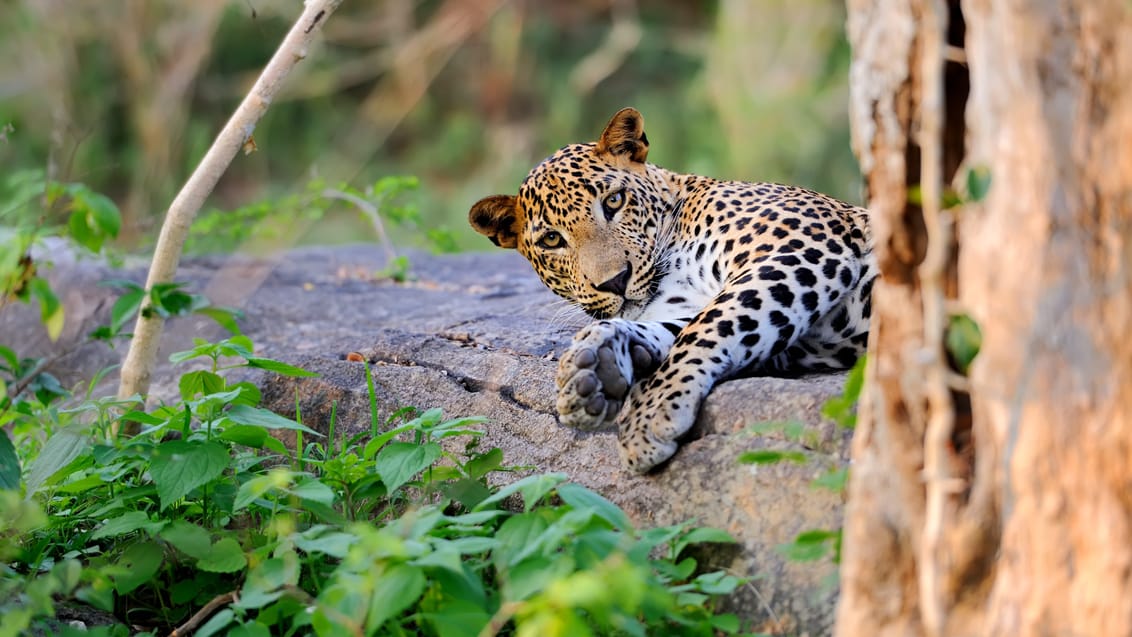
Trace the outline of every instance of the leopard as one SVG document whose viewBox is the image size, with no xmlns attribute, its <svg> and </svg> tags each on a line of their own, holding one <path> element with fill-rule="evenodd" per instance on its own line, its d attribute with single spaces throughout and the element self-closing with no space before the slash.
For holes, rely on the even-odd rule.
<svg viewBox="0 0 1132 637">
<path fill-rule="evenodd" d="M 483 197 L 469 208 L 469 224 L 498 247 L 518 250 L 548 288 L 592 318 L 558 359 L 556 408 L 560 424 L 585 431 L 616 427 L 620 461 L 625 470 L 645 475 L 669 460 L 688 437 L 707 394 L 720 382 L 739 376 L 793 376 L 851 368 L 867 349 L 872 289 L 878 274 L 867 210 L 802 187 L 773 183 L 731 181 L 675 172 L 647 162 L 649 143 L 641 113 L 630 106 L 614 114 L 596 142 L 567 144 L 536 165 L 521 183 L 517 194 Z"/>
</svg>

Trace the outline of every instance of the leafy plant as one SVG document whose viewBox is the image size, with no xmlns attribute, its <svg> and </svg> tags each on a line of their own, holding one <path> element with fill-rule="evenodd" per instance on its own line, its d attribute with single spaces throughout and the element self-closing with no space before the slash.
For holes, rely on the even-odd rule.
<svg viewBox="0 0 1132 637">
<path fill-rule="evenodd" d="M 562 474 L 531 475 L 500 489 L 489 486 L 485 477 L 503 468 L 500 450 L 477 451 L 474 443 L 455 454 L 440 442 L 453 438 L 479 439 L 478 418 L 445 420 L 439 410 L 391 414 L 379 435 L 338 440 L 258 407 L 259 391 L 250 383 L 228 381 L 227 371 L 250 366 L 296 376 L 307 372 L 257 355 L 245 336 L 236 336 L 216 343 L 200 342 L 173 360 L 205 359 L 206 368 L 182 374 L 179 401 L 147 412 L 132 409 L 117 418 L 143 423 L 142 433 L 130 439 L 109 439 L 104 409 L 85 408 L 100 415 L 90 425 L 53 432 L 46 446 L 30 463 L 22 488 L 45 508 L 22 527 L 5 522 L 10 567 L 5 582 L 20 581 L 15 599 L 40 601 L 17 619 L 21 630 L 52 611 L 50 599 L 68 596 L 128 618 L 131 624 L 162 628 L 191 624 L 198 635 L 294 633 L 392 635 L 559 635 L 662 632 L 673 635 L 737 634 L 738 619 L 710 612 L 709 598 L 733 591 L 742 581 L 722 572 L 696 574 L 696 560 L 680 557 L 685 547 L 696 541 L 733 541 L 724 532 L 680 526 L 637 531 L 622 511 L 597 494 L 565 481 Z M 270 433 L 282 429 L 312 437 L 317 441 L 291 450 Z M 217 598 L 227 601 L 209 617 L 193 613 Z M 12 454 L 0 447 L 0 460 Z"/>
</svg>

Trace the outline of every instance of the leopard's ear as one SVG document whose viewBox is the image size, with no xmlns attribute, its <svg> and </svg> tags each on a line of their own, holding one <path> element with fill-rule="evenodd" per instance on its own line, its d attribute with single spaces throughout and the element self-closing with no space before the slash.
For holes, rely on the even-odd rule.
<svg viewBox="0 0 1132 637">
<path fill-rule="evenodd" d="M 518 236 L 522 229 L 523 218 L 515 197 L 511 195 L 495 195 L 481 199 L 472 206 L 469 212 L 469 222 L 476 231 L 488 237 L 495 245 L 505 248 L 513 249 L 517 247 Z"/>
<path fill-rule="evenodd" d="M 620 110 L 610 120 L 597 143 L 598 154 L 608 152 L 614 155 L 627 155 L 631 161 L 642 163 L 646 161 L 649 147 L 649 143 L 644 131 L 642 114 L 634 108 L 628 107 Z"/>
</svg>

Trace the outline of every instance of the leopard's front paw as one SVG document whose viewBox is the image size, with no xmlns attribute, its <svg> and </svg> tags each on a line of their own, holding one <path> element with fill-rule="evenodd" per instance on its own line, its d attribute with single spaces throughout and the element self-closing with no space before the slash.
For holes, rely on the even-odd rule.
<svg viewBox="0 0 1132 637">
<path fill-rule="evenodd" d="M 657 356 L 640 344 L 631 343 L 625 335 L 620 333 L 614 323 L 600 322 L 585 328 L 577 334 L 571 348 L 561 357 L 556 381 L 559 389 L 557 408 L 562 424 L 584 430 L 594 430 L 613 421 L 621 408 L 638 370 L 655 367 Z"/>
<path fill-rule="evenodd" d="M 618 445 L 622 465 L 627 471 L 643 474 L 671 458 L 678 449 L 678 440 L 693 426 L 697 412 L 694 392 L 682 391 L 672 392 L 655 382 L 646 382 L 633 388 L 626 400 L 626 405 L 618 419 L 619 430 Z"/>
</svg>

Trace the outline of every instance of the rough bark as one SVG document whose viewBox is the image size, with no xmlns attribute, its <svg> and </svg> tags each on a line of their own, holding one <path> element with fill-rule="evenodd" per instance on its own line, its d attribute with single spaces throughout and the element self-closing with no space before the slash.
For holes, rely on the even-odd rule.
<svg viewBox="0 0 1132 637">
<path fill-rule="evenodd" d="M 856 149 L 867 177 L 883 278 L 876 288 L 868 381 L 854 443 L 838 623 L 838 635 L 1132 635 L 1132 342 L 1127 337 L 1132 308 L 1132 6 L 1120 0 L 1050 0 L 1038 2 L 895 0 L 849 0 L 850 38 L 854 47 L 852 123 Z M 966 379 L 941 367 L 939 322 L 944 312 L 969 314 L 982 328 L 982 348 Z M 966 166 L 986 166 L 993 181 L 987 199 L 949 211 L 932 210 L 938 184 L 966 174 L 955 159 L 966 155 Z M 925 208 L 909 204 L 909 184 L 921 184 Z M 954 213 L 958 237 L 949 230 L 948 215 Z M 940 401 L 941 377 L 950 388 Z"/>
</svg>

